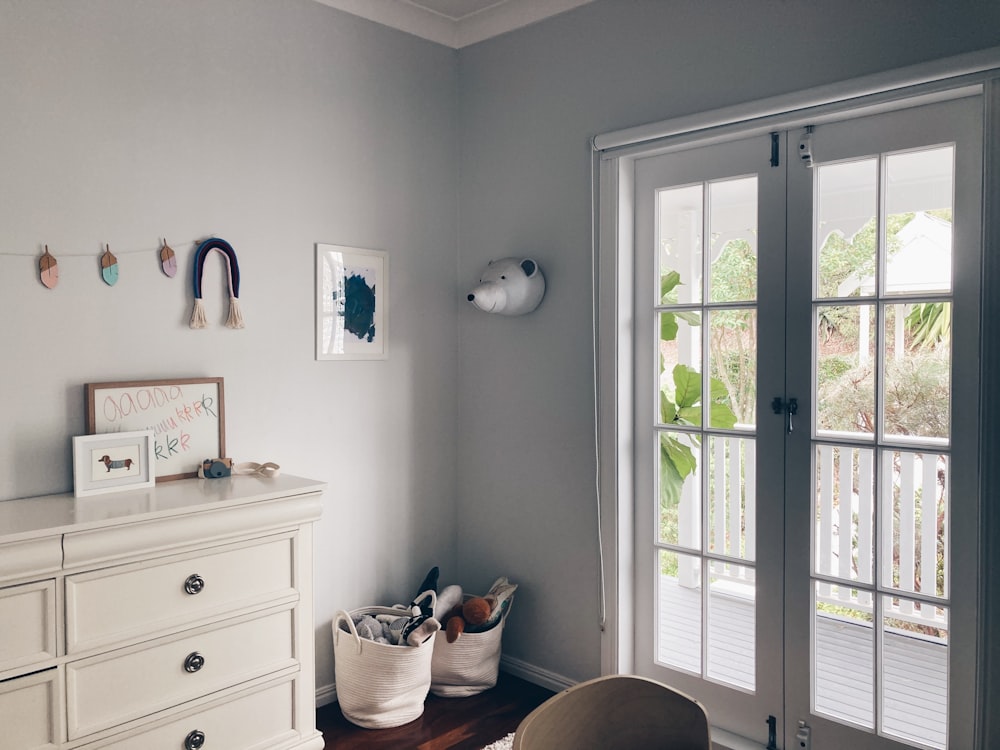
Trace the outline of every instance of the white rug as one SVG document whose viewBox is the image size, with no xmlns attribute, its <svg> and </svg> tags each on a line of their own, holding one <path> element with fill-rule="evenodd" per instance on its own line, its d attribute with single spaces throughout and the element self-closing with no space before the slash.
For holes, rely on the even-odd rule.
<svg viewBox="0 0 1000 750">
<path fill-rule="evenodd" d="M 511 750 L 515 733 L 510 733 L 505 737 L 483 748 L 483 750 Z"/>
</svg>

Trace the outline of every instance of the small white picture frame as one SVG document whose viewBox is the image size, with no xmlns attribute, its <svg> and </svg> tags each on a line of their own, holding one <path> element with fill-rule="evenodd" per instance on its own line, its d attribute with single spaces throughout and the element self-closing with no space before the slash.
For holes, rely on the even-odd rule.
<svg viewBox="0 0 1000 750">
<path fill-rule="evenodd" d="M 315 356 L 317 360 L 381 360 L 388 358 L 388 298 L 389 286 L 387 254 L 383 251 L 329 244 L 316 244 L 316 349 Z"/>
<path fill-rule="evenodd" d="M 155 483 L 154 458 L 154 434 L 152 430 L 135 431 L 77 436 L 73 439 L 74 497 L 83 497 L 107 493 L 152 487 Z"/>
</svg>

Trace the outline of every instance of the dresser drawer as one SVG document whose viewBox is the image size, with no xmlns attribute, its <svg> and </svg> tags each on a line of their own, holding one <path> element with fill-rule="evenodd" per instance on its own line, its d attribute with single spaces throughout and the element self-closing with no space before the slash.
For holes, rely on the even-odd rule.
<svg viewBox="0 0 1000 750">
<path fill-rule="evenodd" d="M 84 749 L 100 747 L 104 750 L 150 750 L 156 748 L 183 749 L 201 747 L 205 750 L 271 750 L 285 741 L 297 738 L 299 733 L 294 730 L 293 705 L 293 681 L 287 681 L 238 696 L 228 702 L 196 711 L 182 718 L 167 722 L 117 741 L 112 738 Z"/>
<path fill-rule="evenodd" d="M 293 648 L 293 610 L 284 610 L 251 619 L 242 618 L 212 627 L 206 627 L 180 637 L 170 637 L 70 663 L 66 667 L 68 732 L 71 740 L 129 721 L 282 669 L 296 667 Z"/>
<path fill-rule="evenodd" d="M 283 535 L 237 546 L 218 548 L 212 551 L 71 575 L 66 580 L 67 653 L 71 654 L 128 640 L 165 634 L 177 628 L 188 628 L 214 616 L 226 615 L 241 608 L 269 602 L 283 596 L 294 597 L 292 535 Z"/>
<path fill-rule="evenodd" d="M 36 750 L 56 748 L 61 739 L 60 720 L 61 714 L 57 684 L 57 670 L 52 669 L 47 671 L 29 675 L 0 683 L 0 750 Z"/>
<path fill-rule="evenodd" d="M 56 656 L 55 584 L 52 579 L 29 584 L 0 589 L 0 621 L 2 628 L 0 635 L 0 674 L 39 663 Z"/>
</svg>

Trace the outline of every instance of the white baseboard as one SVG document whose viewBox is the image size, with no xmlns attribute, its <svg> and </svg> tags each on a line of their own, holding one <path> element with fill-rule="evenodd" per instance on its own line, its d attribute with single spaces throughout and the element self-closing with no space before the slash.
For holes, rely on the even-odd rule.
<svg viewBox="0 0 1000 750">
<path fill-rule="evenodd" d="M 557 673 L 542 669 L 523 661 L 505 655 L 501 657 L 500 669 L 522 679 L 555 692 L 559 692 L 578 683 L 577 682 Z"/>
<path fill-rule="evenodd" d="M 331 703 L 336 702 L 336 684 L 328 684 L 330 685 L 318 686 L 316 690 L 316 704 L 317 708 Z"/>
</svg>

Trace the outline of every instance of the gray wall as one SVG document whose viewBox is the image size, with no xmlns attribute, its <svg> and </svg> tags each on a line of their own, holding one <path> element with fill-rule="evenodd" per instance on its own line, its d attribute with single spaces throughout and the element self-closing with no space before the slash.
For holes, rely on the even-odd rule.
<svg viewBox="0 0 1000 750">
<path fill-rule="evenodd" d="M 499 319 L 465 307 L 459 311 L 458 548 L 460 566 L 474 584 L 485 585 L 498 569 L 523 585 L 505 639 L 505 654 L 539 670 L 577 681 L 600 673 L 600 646 L 591 356 L 590 138 L 602 132 L 762 98 L 1000 44 L 1000 3 L 893 0 L 843 0 L 821 3 L 808 0 L 600 0 L 544 22 L 460 51 L 461 152 L 459 282 L 470 284 L 490 258 L 523 254 L 536 258 L 547 275 L 549 291 L 537 313 L 522 319 Z"/>
<path fill-rule="evenodd" d="M 70 436 L 84 433 L 83 383 L 99 381 L 196 376 L 225 377 L 228 454 L 239 460 L 276 460 L 284 471 L 329 481 L 316 547 L 318 683 L 333 681 L 330 620 L 338 609 L 408 596 L 432 563 L 454 572 L 456 309 L 457 53 L 305 0 L 0 0 L 0 383 L 0 499 L 64 491 L 72 488 Z M 385 362 L 316 362 L 313 358 L 313 247 L 319 241 L 387 250 L 391 265 L 390 358 Z M 205 264 L 209 329 L 190 331 L 192 240 L 214 234 L 231 242 L 241 263 L 245 330 L 226 330 L 221 259 Z M 61 283 L 51 292 L 38 282 L 37 257 L 45 243 L 59 260 Z M 98 257 L 105 241 L 118 256 L 122 276 L 114 288 L 100 281 Z M 160 273 L 156 250 L 164 235 L 178 253 L 181 269 L 173 280 Z"/>
</svg>

